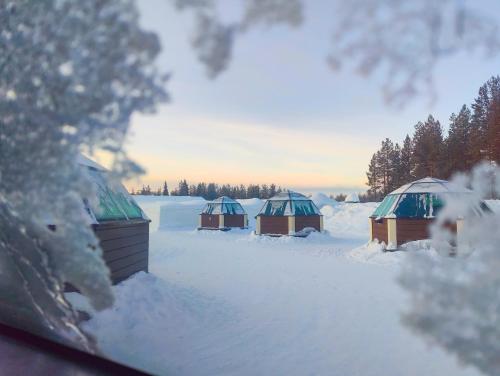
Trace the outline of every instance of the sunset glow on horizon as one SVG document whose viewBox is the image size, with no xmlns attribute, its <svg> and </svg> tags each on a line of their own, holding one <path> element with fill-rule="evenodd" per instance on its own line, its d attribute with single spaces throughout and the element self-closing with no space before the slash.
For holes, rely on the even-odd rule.
<svg viewBox="0 0 500 376">
<path fill-rule="evenodd" d="M 130 157 L 147 171 L 143 177 L 125 183 L 128 189 L 139 189 L 146 184 L 156 191 L 166 180 L 170 189 L 176 188 L 180 179 L 186 179 L 191 185 L 200 182 L 224 184 L 275 184 L 295 190 L 333 192 L 366 191 L 366 173 L 371 157 L 386 137 L 400 143 L 407 134 L 412 134 L 414 125 L 432 113 L 446 130 L 450 114 L 458 111 L 463 103 L 470 104 L 480 87 L 497 69 L 495 61 L 485 62 L 482 56 L 458 56 L 445 60 L 436 67 L 433 83 L 437 100 L 431 103 L 424 95 L 418 96 L 402 109 L 397 109 L 384 102 L 381 88 L 386 78 L 379 72 L 368 78 L 359 76 L 349 67 L 333 72 L 325 61 L 332 41 L 327 37 L 331 21 L 328 3 L 309 3 L 304 24 L 298 30 L 279 27 L 252 31 L 238 38 L 227 70 L 215 79 L 209 79 L 189 42 L 194 20 L 162 0 L 152 0 L 139 3 L 142 25 L 159 36 L 162 48 L 157 68 L 172 75 L 166 86 L 172 102 L 160 106 L 156 115 L 134 115 L 126 147 Z"/>
</svg>

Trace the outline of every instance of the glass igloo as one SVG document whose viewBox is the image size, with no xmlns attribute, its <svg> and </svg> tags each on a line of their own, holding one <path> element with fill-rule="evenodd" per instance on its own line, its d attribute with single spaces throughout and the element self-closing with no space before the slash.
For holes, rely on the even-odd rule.
<svg viewBox="0 0 500 376">
<path fill-rule="evenodd" d="M 284 191 L 267 200 L 262 208 L 256 217 L 256 234 L 261 235 L 288 235 L 301 236 L 306 235 L 312 231 L 323 231 L 323 218 L 318 208 L 311 199 L 299 193 L 291 191 Z"/>
<path fill-rule="evenodd" d="M 212 201 L 207 203 L 200 214 L 199 221 L 199 229 L 209 229 L 228 230 L 235 227 L 244 228 L 248 227 L 248 218 L 246 213 L 240 203 L 226 196 L 222 196 Z"/>
<path fill-rule="evenodd" d="M 371 240 L 378 240 L 385 243 L 388 249 L 396 249 L 399 245 L 411 241 L 429 238 L 428 227 L 443 206 L 447 196 L 468 194 L 472 191 L 454 185 L 448 181 L 427 177 L 402 186 L 386 196 L 370 217 Z M 453 231 L 457 232 L 457 223 L 449 224 Z"/>
<path fill-rule="evenodd" d="M 132 196 L 128 193 L 124 186 L 118 182 L 110 182 L 107 176 L 108 172 L 105 168 L 82 155 L 77 161 L 79 166 L 85 170 L 95 187 L 97 195 L 95 202 L 98 204 L 93 208 L 88 201 L 84 201 L 85 208 L 91 219 L 91 225 L 100 243 L 103 253 L 103 257 L 110 271 L 113 283 L 117 283 L 140 271 L 148 271 L 149 237 L 149 220 Z"/>
</svg>

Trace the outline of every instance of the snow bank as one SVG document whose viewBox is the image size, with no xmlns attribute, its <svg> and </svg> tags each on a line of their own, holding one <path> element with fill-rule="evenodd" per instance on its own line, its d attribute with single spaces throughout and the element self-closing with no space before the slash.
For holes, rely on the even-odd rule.
<svg viewBox="0 0 500 376">
<path fill-rule="evenodd" d="M 161 207 L 164 205 L 185 207 L 185 205 L 191 205 L 200 207 L 199 212 L 206 202 L 203 198 L 199 197 L 181 196 L 147 196 L 137 195 L 132 197 L 134 197 L 136 201 L 142 209 L 151 220 L 150 227 L 150 231 L 157 231 L 161 226 Z M 167 210 L 163 211 L 165 228 L 168 228 L 170 224 L 175 224 L 176 219 L 173 215 L 178 211 L 174 208 L 171 210 Z M 180 226 L 195 228 L 198 224 L 198 218 L 196 215 L 196 220 L 186 225 L 186 217 L 182 215 L 178 219 Z"/>
<path fill-rule="evenodd" d="M 360 238 L 368 240 L 369 236 L 369 217 L 378 205 L 378 203 L 340 203 L 334 207 L 327 205 L 322 208 L 321 212 L 324 216 L 324 228 L 334 237 Z"/>
<path fill-rule="evenodd" d="M 170 202 L 163 204 L 160 208 L 159 230 L 186 229 L 196 229 L 199 225 L 199 215 L 207 202 L 201 198 L 194 199 L 192 198 L 185 201 Z"/>
<path fill-rule="evenodd" d="M 112 309 L 100 312 L 93 311 L 83 296 L 77 293 L 65 294 L 69 301 L 76 308 L 90 313 L 93 319 L 82 324 L 83 329 L 99 336 L 99 348 L 110 357 L 155 374 L 182 374 L 182 364 L 188 361 L 192 356 L 189 340 L 205 330 L 215 331 L 230 314 L 231 310 L 224 302 L 207 296 L 194 289 L 170 283 L 151 274 L 140 272 L 114 288 L 115 303 Z"/>
<path fill-rule="evenodd" d="M 365 376 L 438 375 L 470 376 L 478 373 L 462 369 L 440 349 L 430 348 L 412 333 L 401 326 L 400 313 L 405 306 L 407 297 L 395 281 L 399 268 L 377 265 L 394 258 L 408 256 L 406 252 L 384 253 L 374 244 L 371 249 L 359 250 L 357 258 L 348 251 L 363 245 L 363 240 L 340 239 L 318 234 L 309 239 L 257 237 L 263 241 L 237 241 L 252 237 L 246 232 L 157 231 L 151 234 L 150 274 L 141 273 L 114 287 L 116 302 L 112 309 L 92 314 L 92 318 L 82 327 L 96 337 L 99 347 L 106 355 L 156 374 L 217 375 L 361 375 Z M 70 294 L 72 303 L 85 310 L 85 302 L 76 294 Z"/>
<path fill-rule="evenodd" d="M 409 252 L 426 252 L 433 257 L 440 257 L 435 249 L 432 248 L 431 244 L 431 240 L 419 240 L 406 243 L 401 246 L 398 251 L 394 252 L 389 251 L 385 251 L 385 244 L 374 241 L 366 244 L 366 245 L 353 249 L 347 253 L 347 257 L 357 261 L 382 265 L 390 265 L 399 264 L 406 261 Z"/>
<path fill-rule="evenodd" d="M 333 199 L 322 193 L 315 193 L 311 195 L 311 199 L 316 205 L 319 209 L 327 205 L 331 206 L 335 206 L 339 203 L 337 201 Z"/>
<path fill-rule="evenodd" d="M 255 221 L 256 223 L 255 217 L 261 209 L 263 206 L 265 201 L 257 198 L 254 198 L 250 199 L 241 199 L 237 200 L 243 207 L 247 213 L 248 214 L 249 226 L 250 229 L 255 229 Z"/>
<path fill-rule="evenodd" d="M 344 201 L 344 202 L 349 203 L 358 203 L 360 202 L 359 197 L 357 193 L 351 193 L 347 195 Z"/>
</svg>

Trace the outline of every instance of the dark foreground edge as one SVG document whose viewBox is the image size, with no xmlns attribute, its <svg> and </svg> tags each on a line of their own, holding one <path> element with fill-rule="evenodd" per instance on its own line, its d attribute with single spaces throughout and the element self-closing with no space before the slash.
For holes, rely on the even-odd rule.
<svg viewBox="0 0 500 376">
<path fill-rule="evenodd" d="M 92 375 L 149 375 L 149 374 L 109 360 L 72 348 L 15 328 L 0 323 L 0 366 L 3 374 L 16 375 L 77 375 L 81 376 Z"/>
</svg>

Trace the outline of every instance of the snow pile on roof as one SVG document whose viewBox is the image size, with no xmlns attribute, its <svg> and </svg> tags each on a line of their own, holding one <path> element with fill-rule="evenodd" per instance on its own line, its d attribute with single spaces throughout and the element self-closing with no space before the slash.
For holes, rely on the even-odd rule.
<svg viewBox="0 0 500 376">
<path fill-rule="evenodd" d="M 229 197 L 225 196 L 222 196 L 212 201 L 209 202 L 212 203 L 221 204 L 225 203 L 229 203 L 233 204 L 238 202 Z"/>
<path fill-rule="evenodd" d="M 82 154 L 79 154 L 77 158 L 77 163 L 80 165 L 88 167 L 94 169 L 102 171 L 107 171 L 107 169 L 103 167 L 103 166 L 92 160 L 88 158 Z"/>
<path fill-rule="evenodd" d="M 404 185 L 390 193 L 391 194 L 416 193 L 466 193 L 471 191 L 450 182 L 430 177 L 426 177 Z"/>
<path fill-rule="evenodd" d="M 496 200 L 490 199 L 492 200 L 486 200 L 484 201 L 488 208 L 494 213 L 500 213 L 500 200 Z"/>
<path fill-rule="evenodd" d="M 359 197 L 357 193 L 351 193 L 347 195 L 344 201 L 344 202 L 349 203 L 358 203 L 360 202 Z"/>
<path fill-rule="evenodd" d="M 269 199 L 269 200 L 276 201 L 291 200 L 295 201 L 300 200 L 310 200 L 309 198 L 300 193 L 288 190 L 286 190 L 277 194 Z"/>
<path fill-rule="evenodd" d="M 313 193 L 310 198 L 316 205 L 319 209 L 320 209 L 327 205 L 331 206 L 335 206 L 339 203 L 337 201 L 329 197 L 323 193 Z"/>
</svg>

